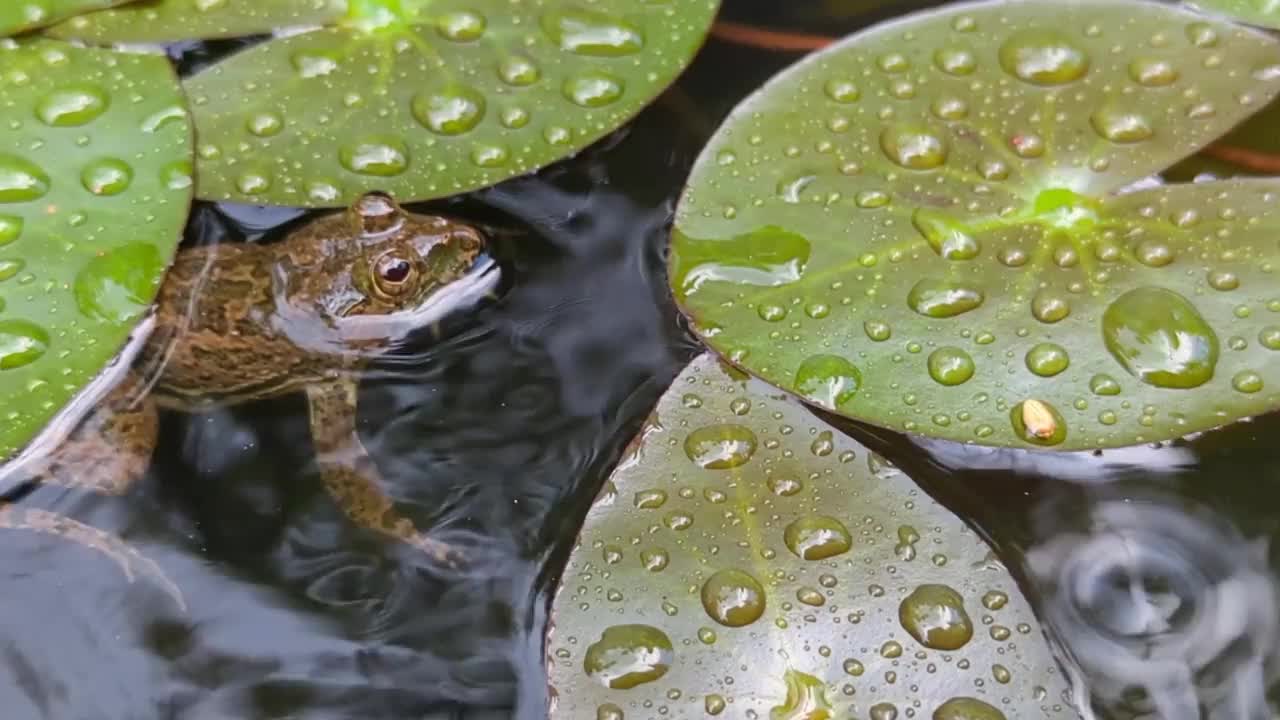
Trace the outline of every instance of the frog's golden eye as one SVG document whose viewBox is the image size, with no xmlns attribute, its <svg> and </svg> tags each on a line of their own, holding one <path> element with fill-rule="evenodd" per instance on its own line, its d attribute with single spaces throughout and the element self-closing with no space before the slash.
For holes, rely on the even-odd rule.
<svg viewBox="0 0 1280 720">
<path fill-rule="evenodd" d="M 398 296 L 410 290 L 413 286 L 413 281 L 416 275 L 416 267 L 411 260 L 395 252 L 389 252 L 379 257 L 374 264 L 374 282 L 379 291 L 390 296 Z"/>
</svg>

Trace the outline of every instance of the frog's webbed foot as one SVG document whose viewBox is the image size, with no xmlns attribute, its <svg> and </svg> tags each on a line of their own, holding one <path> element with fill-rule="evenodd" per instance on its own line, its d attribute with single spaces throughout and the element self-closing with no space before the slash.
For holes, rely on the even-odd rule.
<svg viewBox="0 0 1280 720">
<path fill-rule="evenodd" d="M 449 568 L 459 568 L 466 562 L 465 555 L 452 545 L 427 537 L 408 519 L 400 515 L 382 488 L 378 471 L 355 431 L 357 390 L 354 380 L 343 379 L 309 386 L 307 392 L 310 409 L 310 425 L 316 448 L 319 467 L 326 489 L 351 520 L 361 526 L 390 536 L 418 548 L 434 560 Z"/>
<path fill-rule="evenodd" d="M 23 508 L 8 503 L 0 503 L 0 528 L 33 531 L 52 535 L 78 544 L 103 554 L 118 564 L 131 584 L 137 577 L 142 576 L 159 585 L 177 604 L 185 612 L 187 608 L 183 595 L 177 585 L 170 580 L 156 563 L 143 555 L 118 537 L 65 516 L 39 509 Z"/>
</svg>

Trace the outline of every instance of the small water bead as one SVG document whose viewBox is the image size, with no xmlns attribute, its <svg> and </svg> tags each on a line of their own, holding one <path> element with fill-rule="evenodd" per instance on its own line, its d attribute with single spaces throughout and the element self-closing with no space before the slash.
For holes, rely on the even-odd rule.
<svg viewBox="0 0 1280 720">
<path fill-rule="evenodd" d="M 870 340 L 877 342 L 883 342 L 890 338 L 892 333 L 891 326 L 886 323 L 877 321 L 864 321 L 864 332 Z"/>
<path fill-rule="evenodd" d="M 921 644 L 930 649 L 950 651 L 958 650 L 970 641 L 973 634 L 973 625 L 964 607 L 962 596 L 951 587 L 939 584 L 925 584 L 919 586 L 899 604 L 899 620 L 903 628 Z"/>
<path fill-rule="evenodd" d="M 717 424 L 696 429 L 690 432 L 684 442 L 684 449 L 690 460 L 703 468 L 715 470 L 728 469 L 740 466 L 749 461 L 757 449 L 758 440 L 754 432 L 745 426 L 733 424 Z"/>
<path fill-rule="evenodd" d="M 715 716 L 720 715 L 726 709 L 727 705 L 725 698 L 718 694 L 708 694 L 704 700 L 704 710 L 709 715 Z"/>
<path fill-rule="evenodd" d="M 436 29 L 440 36 L 455 42 L 472 42 L 482 37 L 486 29 L 487 22 L 483 15 L 469 11 L 455 11 L 443 13 L 436 19 Z"/>
<path fill-rule="evenodd" d="M 879 654 L 886 659 L 895 659 L 901 657 L 903 653 L 903 648 L 901 644 L 896 641 L 891 640 L 882 644 L 879 650 Z"/>
<path fill-rule="evenodd" d="M 343 167 L 350 171 L 360 174 L 370 176 L 388 177 L 402 174 L 409 167 L 409 150 L 401 140 L 392 138 L 368 138 L 339 149 L 339 160 Z"/>
<path fill-rule="evenodd" d="M 326 76 L 337 70 L 339 66 L 338 59 L 328 54 L 307 50 L 297 50 L 291 57 L 291 62 L 301 77 L 307 79 Z"/>
<path fill-rule="evenodd" d="M 638 509 L 656 509 L 662 507 L 667 500 L 668 496 L 665 491 L 655 489 L 639 491 L 635 494 L 633 502 L 634 506 Z"/>
<path fill-rule="evenodd" d="M 1120 394 L 1121 390 L 1121 386 L 1114 378 L 1109 375 L 1100 373 L 1093 376 L 1090 380 L 1090 389 L 1095 395 L 1104 396 L 1114 396 Z"/>
<path fill-rule="evenodd" d="M 267 111 L 252 114 L 246 121 L 246 129 L 252 134 L 259 137 L 270 137 L 279 133 L 284 128 L 284 121 L 282 116 L 274 112 Z"/>
<path fill-rule="evenodd" d="M 1140 142 L 1151 138 L 1155 134 L 1149 120 L 1140 114 L 1111 107 L 1104 107 L 1091 114 L 1090 122 L 1094 130 L 1102 137 L 1114 143 L 1125 144 Z"/>
<path fill-rule="evenodd" d="M 108 94 L 100 87 L 94 84 L 82 83 L 57 89 L 44 96 L 36 105 L 36 116 L 45 124 L 56 127 L 69 127 L 85 125 L 99 117 L 108 109 L 110 103 Z"/>
<path fill-rule="evenodd" d="M 761 617 L 766 607 L 766 596 L 762 585 L 755 577 L 744 571 L 736 569 L 726 569 L 715 572 L 701 587 L 701 602 L 708 616 L 720 624 L 729 627 L 741 627 L 751 624 Z"/>
<path fill-rule="evenodd" d="M 948 97 L 937 98 L 932 104 L 931 109 L 932 113 L 940 119 L 951 121 L 961 120 L 968 117 L 969 111 L 968 105 L 962 98 Z"/>
<path fill-rule="evenodd" d="M 637 53 L 644 47 L 645 39 L 641 29 L 625 20 L 601 12 L 579 8 L 571 8 L 552 11 L 543 15 L 541 24 L 545 33 L 563 50 L 580 55 L 600 57 L 616 57 Z"/>
<path fill-rule="evenodd" d="M 1251 370 L 1245 370 L 1239 372 L 1232 377 L 1232 387 L 1237 391 L 1243 393 L 1250 394 L 1258 392 L 1263 389 L 1264 383 L 1262 378 L 1259 373 Z"/>
<path fill-rule="evenodd" d="M 596 720 L 625 720 L 625 715 L 623 709 L 612 703 L 605 703 L 598 706 L 596 713 Z"/>
<path fill-rule="evenodd" d="M 930 354 L 927 364 L 929 373 L 932 379 L 940 384 L 947 386 L 953 386 L 962 384 L 970 379 L 975 371 L 975 365 L 971 356 L 961 348 L 945 346 L 939 348 Z"/>
<path fill-rule="evenodd" d="M 877 58 L 877 66 L 883 71 L 887 73 L 899 73 L 910 69 L 911 63 L 902 53 L 892 52 L 881 56 Z"/>
<path fill-rule="evenodd" d="M 807 357 L 797 369 L 793 384 L 797 391 L 807 399 L 829 409 L 836 409 L 853 399 L 862 383 L 862 375 L 859 369 L 848 360 L 840 356 L 828 354 L 821 354 Z"/>
<path fill-rule="evenodd" d="M 19 216 L 0 214 L 0 246 L 7 245 L 15 241 L 21 236 L 25 222 L 23 218 Z"/>
<path fill-rule="evenodd" d="M 784 543 L 793 554 L 805 560 L 821 560 L 847 552 L 852 544 L 851 534 L 844 524 L 837 519 L 829 516 L 816 515 L 803 517 L 792 522 L 784 530 Z"/>
<path fill-rule="evenodd" d="M 1144 287 L 1127 292 L 1108 306 L 1103 315 L 1102 327 L 1105 346 L 1115 360 L 1133 376 L 1150 385 L 1163 388 L 1193 388 L 1202 385 L 1213 377 L 1219 353 L 1219 342 L 1216 334 L 1190 301 L 1171 290 L 1153 287 Z"/>
<path fill-rule="evenodd" d="M 973 52 L 965 48 L 950 47 L 952 48 L 940 48 L 935 52 L 933 57 L 935 65 L 938 69 L 948 74 L 956 76 L 966 76 L 972 74 L 977 69 L 977 60 Z"/>
<path fill-rule="evenodd" d="M 586 674 L 607 688 L 618 689 L 628 689 L 659 679 L 667 673 L 673 661 L 674 651 L 669 637 L 658 628 L 640 624 L 612 626 L 604 630 L 599 640 L 588 647 L 584 657 L 583 666 Z"/>
<path fill-rule="evenodd" d="M 897 707 L 891 703 L 885 702 L 874 704 L 868 711 L 870 720 L 898 720 L 899 715 Z"/>
<path fill-rule="evenodd" d="M 855 204 L 859 207 L 865 209 L 874 209 L 883 207 L 889 204 L 890 198 L 887 193 L 877 190 L 867 190 L 859 192 L 855 198 Z"/>
<path fill-rule="evenodd" d="M 622 79 L 602 71 L 589 71 L 566 79 L 562 87 L 562 94 L 572 102 L 584 108 L 598 108 L 611 104 L 622 97 L 625 85 Z"/>
<path fill-rule="evenodd" d="M 486 101 L 483 95 L 474 88 L 460 84 L 452 84 L 440 89 L 416 94 L 411 101 L 411 112 L 419 123 L 436 134 L 451 136 L 463 134 L 475 128 L 483 118 L 486 110 Z"/>
<path fill-rule="evenodd" d="M 1010 418 L 1014 432 L 1020 438 L 1030 443 L 1046 446 L 1060 444 L 1066 437 L 1067 430 L 1064 418 L 1054 406 L 1042 400 L 1030 399 L 1019 403 L 1010 410 Z"/>
<path fill-rule="evenodd" d="M 266 191 L 270 189 L 272 185 L 271 177 L 266 174 L 254 171 L 247 171 L 238 176 L 236 180 L 236 187 L 239 192 L 246 195 L 255 195 Z"/>
<path fill-rule="evenodd" d="M 1053 291 L 1042 289 L 1036 293 L 1032 300 L 1032 315 L 1041 322 L 1048 324 L 1059 322 L 1069 316 L 1071 309 L 1069 301 L 1061 295 Z"/>
<path fill-rule="evenodd" d="M 850 80 L 833 78 L 827 81 L 824 85 L 824 92 L 830 99 L 836 102 L 846 104 L 855 102 L 860 99 L 861 95 L 860 89 Z"/>
<path fill-rule="evenodd" d="M 10 280 L 25 268 L 26 262 L 21 259 L 0 259 L 0 282 Z"/>
<path fill-rule="evenodd" d="M 1090 61 L 1088 55 L 1064 34 L 1053 29 L 1028 29 L 1013 33 L 999 48 L 998 55 L 1001 66 L 1005 71 L 1026 82 L 1042 86 L 1064 85 L 1081 79 L 1089 71 Z"/>
<path fill-rule="evenodd" d="M 502 145 L 483 143 L 474 146 L 470 154 L 471 162 L 479 167 L 486 168 L 500 167 L 506 165 L 510 158 L 509 150 Z"/>
<path fill-rule="evenodd" d="M 1008 143 L 1015 154 L 1024 159 L 1035 159 L 1043 156 L 1047 148 L 1047 144 L 1041 135 L 1029 132 L 1024 132 L 1011 135 Z"/>
<path fill-rule="evenodd" d="M 0 203 L 12 203 L 32 201 L 41 198 L 48 192 L 50 185 L 50 178 L 40 167 L 22 157 L 0 152 Z"/>
<path fill-rule="evenodd" d="M 979 307 L 985 299 L 983 292 L 976 287 L 952 282 L 926 278 L 918 281 L 909 292 L 907 299 L 908 306 L 919 314 L 936 318 L 951 318 Z"/>
<path fill-rule="evenodd" d="M 887 157 L 893 162 L 904 168 L 915 170 L 929 170 L 942 166 L 946 161 L 949 149 L 947 143 L 942 137 L 926 128 L 916 125 L 894 125 L 884 129 L 880 136 L 880 147 Z"/>
<path fill-rule="evenodd" d="M 819 607 L 825 605 L 825 597 L 820 591 L 815 588 L 809 587 L 802 587 L 797 590 L 796 595 L 797 600 L 803 604 L 815 607 Z"/>
<path fill-rule="evenodd" d="M 536 83 L 541 77 L 541 71 L 534 61 L 526 57 L 518 55 L 513 55 L 505 58 L 500 62 L 498 69 L 499 77 L 506 83 L 513 86 L 524 87 Z"/>
<path fill-rule="evenodd" d="M 1002 248 L 998 255 L 999 262 L 1008 267 L 1020 267 L 1026 264 L 1030 258 L 1028 254 L 1022 247 L 1011 246 Z"/>
<path fill-rule="evenodd" d="M 642 566 L 647 570 L 651 572 L 659 572 L 666 568 L 669 563 L 670 557 L 666 551 L 661 549 L 654 549 L 652 550 L 645 550 L 640 553 L 640 558 Z"/>
<path fill-rule="evenodd" d="M 131 185 L 133 178 L 133 168 L 123 161 L 115 158 L 101 158 L 91 162 L 82 169 L 81 176 L 81 183 L 84 188 L 95 195 L 102 196 L 113 196 L 122 193 Z"/>
<path fill-rule="evenodd" d="M 1009 598 L 1007 594 L 1001 591 L 989 591 L 983 595 L 981 602 L 986 609 L 993 611 L 997 611 L 1002 609 L 1007 605 Z"/>
<path fill-rule="evenodd" d="M 1261 345 L 1269 350 L 1280 350 L 1280 326 L 1266 326 L 1258 333 L 1258 340 Z M 0 223 L 1 228 L 3 223 Z"/>
<path fill-rule="evenodd" d="M 1195 22 L 1189 24 L 1186 29 L 1186 37 L 1193 45 L 1199 48 L 1207 48 L 1217 46 L 1219 39 L 1217 32 L 1211 25 L 1201 22 Z"/>
<path fill-rule="evenodd" d="M 46 353 L 51 342 L 48 332 L 42 327 L 28 321 L 16 319 L 0 320 L 0 371 L 23 367 L 36 361 Z"/>
<path fill-rule="evenodd" d="M 932 720 L 1007 720 L 1005 714 L 995 707 L 983 701 L 969 697 L 956 697 L 946 701 L 935 710 L 932 715 Z"/>
<path fill-rule="evenodd" d="M 1039 343 L 1031 348 L 1026 354 L 1025 359 L 1026 367 L 1035 374 L 1042 377 L 1052 377 L 1066 370 L 1069 365 L 1069 357 L 1065 347 L 1052 343 Z"/>
<path fill-rule="evenodd" d="M 1129 65 L 1128 71 L 1131 79 L 1135 82 L 1147 87 L 1162 87 L 1170 85 L 1178 80 L 1179 74 L 1172 64 L 1167 61 L 1153 58 L 1135 58 Z"/>
<path fill-rule="evenodd" d="M 1140 262 L 1150 267 L 1165 267 L 1174 261 L 1175 257 L 1173 250 L 1163 242 L 1152 240 L 1145 240 L 1140 242 L 1135 251 L 1135 255 Z"/>
<path fill-rule="evenodd" d="M 1237 289 L 1240 284 L 1239 277 L 1235 273 L 1227 271 L 1209 271 L 1207 274 L 1207 282 L 1213 289 L 1221 291 L 1231 291 Z"/>
<path fill-rule="evenodd" d="M 940 257 L 950 260 L 969 260 L 978 256 L 982 250 L 979 242 L 969 234 L 961 223 L 953 218 L 937 211 L 926 208 L 920 208 L 912 213 L 912 224 Z"/>
</svg>

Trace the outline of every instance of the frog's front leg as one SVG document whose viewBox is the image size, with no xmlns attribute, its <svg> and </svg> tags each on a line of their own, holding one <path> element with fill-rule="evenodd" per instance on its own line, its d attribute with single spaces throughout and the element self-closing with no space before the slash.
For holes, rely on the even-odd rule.
<svg viewBox="0 0 1280 720">
<path fill-rule="evenodd" d="M 431 539 L 422 534 L 410 520 L 400 515 L 382 488 L 379 473 L 356 432 L 357 387 L 354 378 L 344 378 L 309 386 L 307 392 L 310 414 L 310 424 L 322 478 L 329 493 L 349 517 L 360 526 L 378 531 L 419 548 L 441 563 L 451 567 L 459 567 L 463 560 L 461 553 L 446 543 Z"/>
</svg>

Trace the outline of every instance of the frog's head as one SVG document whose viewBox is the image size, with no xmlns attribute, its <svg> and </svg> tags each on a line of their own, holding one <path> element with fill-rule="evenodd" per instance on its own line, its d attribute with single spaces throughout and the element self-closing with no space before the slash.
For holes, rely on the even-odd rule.
<svg viewBox="0 0 1280 720">
<path fill-rule="evenodd" d="M 309 327 L 309 341 L 385 348 L 419 327 L 428 327 L 453 310 L 464 309 L 497 286 L 497 265 L 484 253 L 486 244 L 481 233 L 471 226 L 441 217 L 408 213 L 385 193 L 369 193 L 360 197 L 345 213 L 323 218 L 296 233 L 289 241 L 287 269 L 278 268 L 277 288 L 284 302 L 277 305 L 283 321 L 291 324 L 289 335 L 296 335 L 300 327 Z"/>
</svg>

